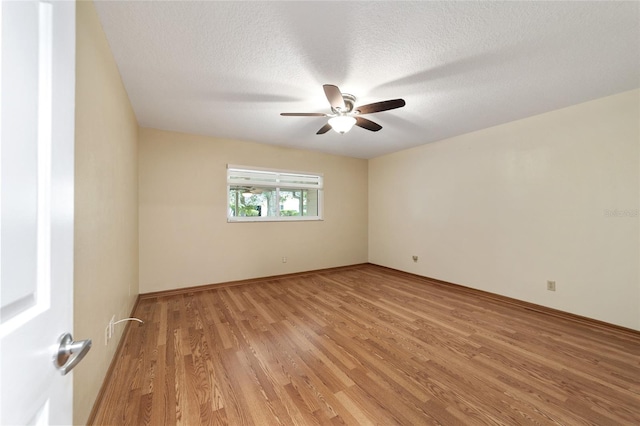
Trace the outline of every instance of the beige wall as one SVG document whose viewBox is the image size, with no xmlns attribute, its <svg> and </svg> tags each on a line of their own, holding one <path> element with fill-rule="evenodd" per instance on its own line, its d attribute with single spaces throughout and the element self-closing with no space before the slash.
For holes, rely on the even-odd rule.
<svg viewBox="0 0 640 426">
<path fill-rule="evenodd" d="M 369 164 L 369 258 L 370 262 L 515 298 L 635 329 L 640 329 L 638 212 L 639 204 L 639 104 L 640 92 L 636 90 L 373 159 Z M 546 280 L 557 281 L 557 292 L 546 291 Z M 606 211 L 617 210 L 632 216 L 608 217 Z M 419 255 L 419 262 L 413 263 L 411 255 Z"/>
<path fill-rule="evenodd" d="M 140 293 L 281 274 L 367 262 L 367 161 L 363 160 L 245 142 L 235 141 L 148 129 L 140 129 L 139 161 Z M 226 166 L 232 164 L 323 173 L 325 189 L 324 221 L 313 222 L 226 223 Z M 287 263 L 280 262 L 283 255 L 289 259 Z"/>
<path fill-rule="evenodd" d="M 104 329 L 113 314 L 119 319 L 129 315 L 138 292 L 137 159 L 137 123 L 92 2 L 77 2 L 76 140 L 75 155 L 75 204 L 74 337 L 93 339 L 93 348 L 74 372 L 74 424 L 85 424 L 125 325 L 116 325 L 116 334 L 107 347 L 104 343 Z"/>
</svg>

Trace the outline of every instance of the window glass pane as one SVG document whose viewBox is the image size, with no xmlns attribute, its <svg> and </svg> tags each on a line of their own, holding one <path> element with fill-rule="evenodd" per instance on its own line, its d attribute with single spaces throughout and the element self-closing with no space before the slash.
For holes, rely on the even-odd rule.
<svg viewBox="0 0 640 426">
<path fill-rule="evenodd" d="M 243 186 L 231 186 L 229 196 L 229 217 L 255 217 L 276 216 L 277 209 L 276 200 L 276 188 L 249 187 Z"/>
<path fill-rule="evenodd" d="M 280 189 L 280 216 L 317 216 L 318 214 L 317 190 L 299 189 Z"/>
<path fill-rule="evenodd" d="M 228 183 L 235 185 L 263 185 L 276 186 L 278 173 L 268 172 L 234 170 L 230 170 L 228 177 Z"/>
<path fill-rule="evenodd" d="M 304 216 L 319 216 L 318 204 L 319 206 L 318 195 L 319 191 L 315 189 L 309 189 L 304 191 L 305 193 L 305 209 Z"/>
<path fill-rule="evenodd" d="M 322 186 L 322 178 L 319 176 L 299 175 L 280 173 L 279 176 L 279 187 L 298 188 L 302 188 L 313 187 L 317 188 Z"/>
</svg>

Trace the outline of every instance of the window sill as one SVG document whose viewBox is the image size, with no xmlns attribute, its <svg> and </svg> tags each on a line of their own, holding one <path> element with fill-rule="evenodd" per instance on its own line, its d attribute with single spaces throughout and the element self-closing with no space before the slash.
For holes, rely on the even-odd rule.
<svg viewBox="0 0 640 426">
<path fill-rule="evenodd" d="M 228 223 L 258 222 L 295 222 L 318 221 L 323 221 L 324 219 L 320 217 L 314 216 L 304 216 L 300 217 L 292 216 L 286 216 L 282 217 L 237 217 L 227 218 Z"/>
</svg>

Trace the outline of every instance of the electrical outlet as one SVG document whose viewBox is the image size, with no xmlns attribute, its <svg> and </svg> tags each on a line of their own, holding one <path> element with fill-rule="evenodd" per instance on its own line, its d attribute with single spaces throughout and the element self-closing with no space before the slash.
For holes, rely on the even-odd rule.
<svg viewBox="0 0 640 426">
<path fill-rule="evenodd" d="M 282 263 L 287 263 L 287 257 L 282 257 Z"/>
<path fill-rule="evenodd" d="M 417 255 L 413 255 L 412 258 L 414 262 L 418 262 L 418 257 Z"/>
<path fill-rule="evenodd" d="M 550 291 L 556 291 L 556 282 L 554 281 L 547 281 L 547 290 Z"/>
</svg>

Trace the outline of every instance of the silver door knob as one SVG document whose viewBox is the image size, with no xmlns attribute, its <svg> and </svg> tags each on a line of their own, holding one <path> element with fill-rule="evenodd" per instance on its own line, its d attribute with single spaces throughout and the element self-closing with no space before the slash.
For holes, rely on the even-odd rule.
<svg viewBox="0 0 640 426">
<path fill-rule="evenodd" d="M 92 343 L 91 339 L 79 341 L 73 341 L 73 337 L 70 333 L 66 333 L 61 335 L 58 341 L 59 345 L 57 352 L 54 357 L 54 366 L 60 371 L 62 375 L 66 375 L 70 371 L 79 363 L 90 350 Z"/>
</svg>

